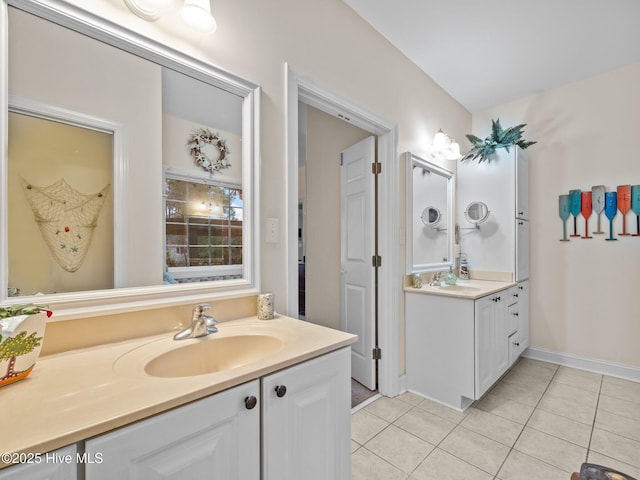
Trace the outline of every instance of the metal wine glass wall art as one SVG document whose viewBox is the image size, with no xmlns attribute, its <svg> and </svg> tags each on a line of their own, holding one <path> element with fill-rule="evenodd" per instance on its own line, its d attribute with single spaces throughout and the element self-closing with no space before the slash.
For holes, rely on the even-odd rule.
<svg viewBox="0 0 640 480">
<path fill-rule="evenodd" d="M 607 188 L 602 185 L 596 185 L 589 190 L 571 189 L 568 194 L 559 195 L 559 214 L 563 227 L 563 233 L 560 241 L 568 242 L 566 222 L 573 215 L 574 224 L 573 233 L 568 237 L 579 237 L 583 239 L 593 239 L 589 232 L 589 219 L 595 211 L 597 222 L 597 229 L 592 234 L 604 234 L 601 228 L 601 215 L 603 211 L 609 222 L 609 236 L 604 240 L 611 241 L 618 240 L 614 233 L 614 219 L 620 212 L 621 218 L 621 231 L 616 235 L 640 237 L 640 185 L 618 185 L 614 191 L 606 192 Z M 636 215 L 636 232 L 632 233 L 633 226 L 627 231 L 627 216 L 630 211 Z M 581 214 L 584 219 L 584 230 L 582 235 L 578 233 L 578 226 L 577 217 Z"/>
</svg>

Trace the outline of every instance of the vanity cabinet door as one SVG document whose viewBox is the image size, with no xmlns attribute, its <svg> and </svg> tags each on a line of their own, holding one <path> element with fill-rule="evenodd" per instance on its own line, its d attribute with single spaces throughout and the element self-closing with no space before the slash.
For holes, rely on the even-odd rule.
<svg viewBox="0 0 640 480">
<path fill-rule="evenodd" d="M 516 186 L 515 217 L 525 220 L 529 220 L 529 167 L 526 155 L 521 149 L 516 148 L 516 179 L 515 177 Z"/>
<path fill-rule="evenodd" d="M 185 480 L 201 479 L 258 480 L 260 476 L 260 427 L 259 380 L 251 382 L 216 394 L 86 441 L 86 451 L 92 455 L 100 454 L 103 460 L 101 464 L 86 464 L 86 480 L 162 479 Z M 255 398 L 257 402 L 245 401 L 251 397 Z"/>
<path fill-rule="evenodd" d="M 504 290 L 495 294 L 476 300 L 475 305 L 476 339 L 475 358 L 476 389 L 475 398 L 479 399 L 509 367 L 509 349 L 507 319 L 508 310 L 505 298 L 508 290 Z"/>
<path fill-rule="evenodd" d="M 28 461 L 40 462 L 38 463 L 25 463 L 8 467 L 0 471 L 0 480 L 75 480 L 78 478 L 77 473 L 77 449 L 75 444 L 44 454 L 40 454 L 38 457 L 28 458 Z"/>
<path fill-rule="evenodd" d="M 350 347 L 339 350 L 262 378 L 263 423 L 263 480 L 349 480 L 350 475 Z"/>
</svg>

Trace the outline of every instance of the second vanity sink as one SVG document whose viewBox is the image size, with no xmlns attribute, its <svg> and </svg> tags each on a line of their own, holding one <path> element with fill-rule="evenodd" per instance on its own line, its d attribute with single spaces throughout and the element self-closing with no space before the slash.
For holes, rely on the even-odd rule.
<svg viewBox="0 0 640 480">
<path fill-rule="evenodd" d="M 265 335 L 237 335 L 217 338 L 213 337 L 189 344 L 160 355 L 147 363 L 144 369 L 148 375 L 156 377 L 182 377 L 207 374 L 233 368 L 251 363 L 280 350 L 284 343 L 277 338 Z"/>
</svg>

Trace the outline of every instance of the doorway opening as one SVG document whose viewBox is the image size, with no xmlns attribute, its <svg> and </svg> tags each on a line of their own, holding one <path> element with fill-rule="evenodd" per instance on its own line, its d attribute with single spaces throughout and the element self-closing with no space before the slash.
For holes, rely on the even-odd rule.
<svg viewBox="0 0 640 480">
<path fill-rule="evenodd" d="M 300 288 L 301 269 L 299 260 L 303 260 L 306 268 L 308 263 L 304 247 L 300 245 L 299 216 L 302 212 L 304 229 L 305 205 L 299 206 L 299 189 L 303 188 L 299 171 L 299 156 L 306 143 L 300 140 L 299 117 L 300 104 L 312 107 L 357 127 L 377 138 L 377 160 L 382 172 L 378 181 L 379 210 L 378 215 L 378 250 L 376 255 L 380 266 L 376 269 L 378 273 L 378 329 L 376 346 L 369 354 L 378 358 L 377 388 L 382 395 L 393 396 L 399 394 L 399 335 L 397 323 L 401 282 L 398 259 L 399 255 L 397 179 L 397 164 L 395 143 L 395 125 L 371 113 L 287 65 L 287 152 L 288 168 L 287 191 L 287 253 L 288 257 L 287 280 L 287 314 L 296 318 L 300 315 L 299 304 L 303 293 Z M 305 296 L 304 317 L 308 319 L 310 306 L 308 297 L 310 276 L 305 272 L 303 285 Z M 337 195 L 337 191 L 327 188 L 326 195 Z"/>
</svg>

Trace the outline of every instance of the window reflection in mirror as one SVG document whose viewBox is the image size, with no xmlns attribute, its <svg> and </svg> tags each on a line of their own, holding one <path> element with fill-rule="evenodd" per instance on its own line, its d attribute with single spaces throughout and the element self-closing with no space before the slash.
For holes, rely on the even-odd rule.
<svg viewBox="0 0 640 480">
<path fill-rule="evenodd" d="M 448 268 L 452 264 L 453 258 L 453 194 L 454 190 L 453 179 L 453 173 L 445 168 L 423 159 L 408 152 L 405 156 L 407 163 L 407 273 L 414 273 Z"/>
<path fill-rule="evenodd" d="M 93 184 L 110 185 L 85 259 L 77 269 L 58 263 L 40 234 L 39 267 L 26 269 L 43 278 L 39 270 L 51 272 L 44 285 L 25 280 L 15 264 L 27 265 L 15 239 L 8 240 L 7 229 L 39 231 L 32 209 L 18 215 L 10 196 L 10 205 L 2 205 L 0 251 L 4 253 L 0 274 L 0 302 L 10 295 L 29 295 L 33 293 L 70 293 L 41 299 L 51 305 L 91 305 L 91 298 L 78 292 L 101 290 L 100 299 L 108 299 L 110 288 L 135 287 L 114 294 L 116 301 L 134 301 L 160 294 L 179 297 L 208 287 L 204 282 L 215 281 L 226 291 L 236 288 L 255 289 L 258 257 L 253 224 L 257 205 L 253 193 L 257 177 L 259 87 L 234 75 L 155 44 L 147 44 L 134 34 L 94 17 L 89 24 L 80 19 L 80 8 L 69 6 L 61 16 L 55 4 L 40 6 L 24 0 L 16 8 L 1 0 L 8 26 L 8 91 L 1 93 L 3 107 L 19 115 L 39 117 L 31 111 L 31 105 L 43 106 L 44 118 L 107 136 L 104 142 L 113 148 L 103 166 L 95 168 L 96 155 L 81 149 L 71 140 L 64 145 L 73 151 L 55 169 L 41 168 L 42 162 L 49 163 L 54 153 L 45 136 L 34 132 L 8 138 L 11 158 L 19 148 L 34 149 L 42 139 L 48 154 L 39 156 L 40 165 L 21 163 L 21 175 L 35 186 L 46 187 L 63 178 L 76 190 L 86 195 L 101 191 Z M 206 205 L 207 215 L 189 213 L 177 221 L 167 210 L 167 180 L 184 184 L 184 196 L 171 198 L 176 203 Z M 209 131 L 211 140 L 199 145 L 194 156 L 194 134 Z M 1 154 L 0 163 L 17 172 L 7 155 Z M 172 289 L 166 283 L 193 283 L 193 287 Z M 0 192 L 17 190 L 2 179 Z M 59 112 L 72 112 L 69 122 Z M 38 17 L 23 10 L 37 9 Z M 100 256 L 100 267 L 90 258 Z M 118 47 L 96 40 L 92 34 Z M 46 18 L 64 23 L 63 27 Z"/>
</svg>

